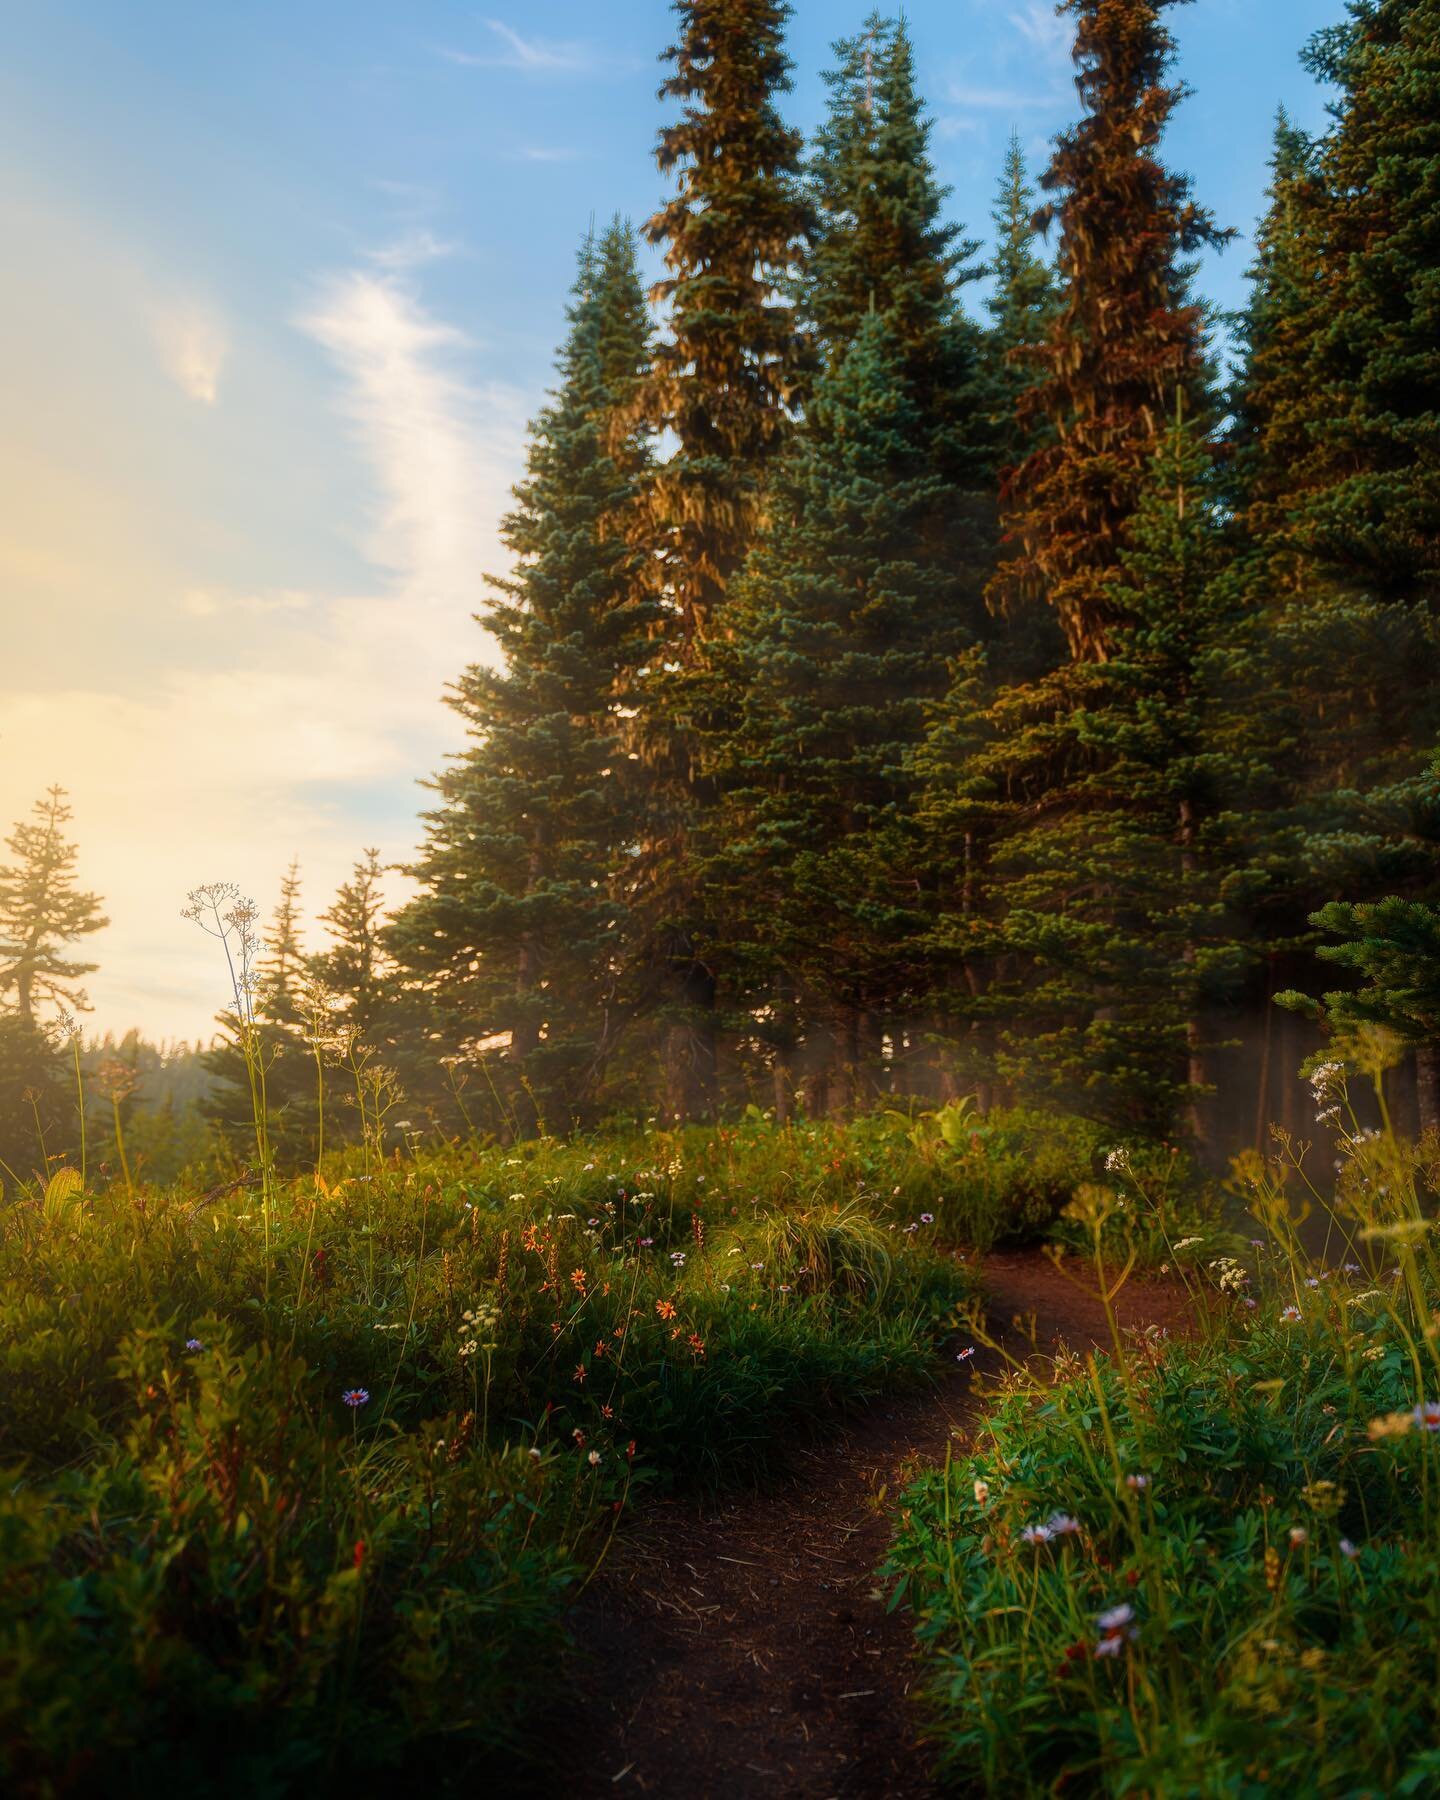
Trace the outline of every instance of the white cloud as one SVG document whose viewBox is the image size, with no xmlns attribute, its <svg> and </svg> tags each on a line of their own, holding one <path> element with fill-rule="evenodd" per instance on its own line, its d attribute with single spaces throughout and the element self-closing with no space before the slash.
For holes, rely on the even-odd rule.
<svg viewBox="0 0 1440 1800">
<path fill-rule="evenodd" d="M 574 72 L 591 66 L 591 59 L 583 45 L 572 42 L 525 37 L 503 21 L 488 17 L 484 22 L 504 47 L 497 53 L 485 54 L 446 48 L 442 53 L 448 60 L 466 66 L 507 68 L 532 72 Z"/>
<path fill-rule="evenodd" d="M 409 601 L 472 609 L 482 596 L 482 574 L 501 565 L 495 527 L 519 463 L 525 411 L 520 395 L 495 383 L 481 387 L 466 381 L 457 364 L 469 341 L 460 330 L 430 315 L 412 291 L 397 280 L 367 271 L 352 271 L 331 279 L 299 325 L 331 354 L 345 380 L 341 404 L 377 482 L 382 501 L 367 542 L 368 555 L 395 577 L 398 592 Z"/>
<path fill-rule="evenodd" d="M 402 273 L 453 255 L 457 247 L 453 241 L 443 239 L 426 228 L 417 228 L 406 232 L 396 239 L 367 253 L 367 260 L 378 267 L 398 273 Z"/>
<path fill-rule="evenodd" d="M 151 326 L 155 345 L 165 371 L 190 398 L 211 407 L 218 402 L 220 379 L 230 351 L 229 335 L 223 320 L 213 308 L 190 298 L 157 305 L 152 311 Z"/>
<path fill-rule="evenodd" d="M 573 161 L 578 154 L 575 150 L 567 148 L 525 147 L 514 153 L 513 159 L 542 164 L 553 164 Z"/>
<path fill-rule="evenodd" d="M 1052 63 L 1069 63 L 1074 33 L 1074 27 L 1070 17 L 1058 13 L 1052 0 L 1025 0 L 1020 9 L 1009 12 L 1009 21 L 1018 30 L 1031 46 Z"/>
</svg>

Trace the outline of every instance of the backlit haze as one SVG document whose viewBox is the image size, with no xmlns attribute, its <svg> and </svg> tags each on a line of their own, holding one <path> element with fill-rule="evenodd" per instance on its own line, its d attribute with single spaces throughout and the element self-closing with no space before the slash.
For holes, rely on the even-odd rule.
<svg viewBox="0 0 1440 1800">
<path fill-rule="evenodd" d="M 5 654 L 0 661 L 0 826 L 8 827 L 52 781 L 70 789 L 84 884 L 102 893 L 113 924 L 90 941 L 92 1028 L 204 1037 L 225 994 L 211 944 L 178 916 L 188 887 L 233 878 L 269 915 L 284 865 L 299 857 L 310 911 L 319 912 L 364 845 L 401 860 L 416 844 L 424 778 L 460 740 L 441 689 L 487 647 L 470 614 L 484 602 L 483 574 L 505 566 L 496 531 L 559 335 L 575 249 L 592 218 L 645 217 L 664 192 L 653 165 L 658 52 L 673 35 L 663 0 L 539 4 L 503 15 L 416 0 L 196 5 L 193 0 L 56 0 L 10 11 L 0 83 L 0 391 L 0 562 Z M 1066 29 L 1045 0 L 923 0 L 906 8 L 954 217 L 984 238 L 1006 137 L 1018 129 L 1037 174 L 1051 133 L 1075 114 Z M 1266 182 L 1267 119 L 1281 101 L 1310 129 L 1323 122 L 1323 97 L 1296 61 L 1308 33 L 1341 15 L 1340 0 L 1202 0 L 1173 14 L 1184 76 L 1195 88 L 1166 144 L 1174 163 L 1205 170 L 1198 197 L 1249 237 Z M 791 36 L 798 77 L 788 116 L 808 130 L 818 119 L 829 41 L 858 27 L 864 5 L 801 0 Z M 1242 302 L 1245 239 L 1203 269 L 1201 291 L 1225 307 Z"/>
</svg>

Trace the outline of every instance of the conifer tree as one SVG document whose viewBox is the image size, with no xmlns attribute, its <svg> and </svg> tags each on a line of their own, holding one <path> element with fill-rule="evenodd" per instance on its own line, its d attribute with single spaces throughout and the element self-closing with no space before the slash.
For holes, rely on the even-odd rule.
<svg viewBox="0 0 1440 1800">
<path fill-rule="evenodd" d="M 780 118 L 775 101 L 792 86 L 782 34 L 791 9 L 780 0 L 674 0 L 681 36 L 663 58 L 673 66 L 659 93 L 682 103 L 682 118 L 662 130 L 656 152 L 660 171 L 677 176 L 678 192 L 644 227 L 650 243 L 663 244 L 667 273 L 651 294 L 667 311 L 668 335 L 654 348 L 652 369 L 637 402 L 651 428 L 674 433 L 677 448 L 648 484 L 646 509 L 664 560 L 667 600 L 676 617 L 675 641 L 683 655 L 709 634 L 729 583 L 752 538 L 766 465 L 780 447 L 800 366 L 793 309 L 782 292 L 810 218 L 798 181 L 802 137 Z"/>
<path fill-rule="evenodd" d="M 679 191 L 647 222 L 647 237 L 663 247 L 668 274 L 651 292 L 666 309 L 668 331 L 636 396 L 634 415 L 674 440 L 673 452 L 648 480 L 632 523 L 662 613 L 647 677 L 635 694 L 631 738 L 647 782 L 630 894 L 642 929 L 632 965 L 649 973 L 648 1002 L 661 1027 L 666 1113 L 672 1117 L 707 1116 L 715 1108 L 718 1058 L 717 969 L 698 953 L 707 929 L 694 844 L 711 797 L 700 744 L 722 728 L 723 689 L 710 668 L 712 646 L 725 637 L 724 598 L 757 529 L 767 471 L 783 442 L 802 372 L 802 350 L 788 289 L 811 215 L 799 181 L 801 137 L 781 119 L 776 100 L 791 87 L 782 34 L 791 9 L 780 0 L 675 0 L 680 39 L 664 56 L 673 68 L 660 93 L 682 104 L 681 118 L 661 132 L 656 154 L 661 172 L 675 174 Z"/>
<path fill-rule="evenodd" d="M 839 362 L 872 312 L 882 318 L 898 351 L 913 404 L 931 425 L 937 467 L 953 477 L 976 475 L 978 458 L 971 410 L 977 335 L 958 309 L 958 287 L 979 272 L 968 264 L 978 246 L 942 217 L 947 191 L 938 182 L 928 149 L 931 128 L 915 85 L 913 48 L 905 25 L 873 13 L 859 36 L 835 43 L 836 67 L 826 75 L 830 105 L 807 168 L 817 222 L 802 287 L 804 312 L 825 363 Z"/>
<path fill-rule="evenodd" d="M 1311 456 L 1313 426 L 1325 404 L 1313 355 L 1312 293 L 1322 275 L 1317 233 L 1319 192 L 1314 173 L 1314 147 L 1306 134 L 1293 125 L 1282 107 L 1276 120 L 1267 211 L 1256 232 L 1256 254 L 1249 269 L 1250 297 L 1239 321 L 1240 368 L 1231 393 L 1231 453 L 1227 481 L 1251 542 L 1265 548 L 1272 584 L 1282 578 L 1274 565 L 1286 527 L 1286 512 L 1297 468 Z"/>
<path fill-rule="evenodd" d="M 986 358 L 990 382 L 988 405 L 996 465 L 1001 474 L 1020 465 L 1036 446 L 1035 434 L 1044 424 L 1035 418 L 1023 429 L 1018 416 L 1022 397 L 1035 380 L 1039 352 L 1048 337 L 1057 294 L 1053 268 L 1035 249 L 1035 194 L 1029 183 L 1019 135 L 1011 134 L 993 216 L 996 243 L 988 270 L 994 285 L 986 304 L 991 319 Z"/>
<path fill-rule="evenodd" d="M 282 878 L 280 896 L 274 912 L 263 955 L 258 964 L 260 983 L 259 1006 L 266 1016 L 280 1023 L 293 1024 L 299 1019 L 305 966 L 302 939 L 301 879 L 298 860 L 292 860 Z"/>
<path fill-rule="evenodd" d="M 1041 361 L 1041 378 L 1023 398 L 1022 425 L 1044 420 L 1054 436 L 1035 449 L 1009 482 L 1005 523 L 1015 549 L 997 573 L 991 591 L 1000 604 L 1037 593 L 1056 609 L 1075 659 L 1100 660 L 1107 654 L 1112 611 L 1108 590 L 1116 579 L 1123 537 L 1178 390 L 1193 417 L 1206 411 L 1206 369 L 1200 309 L 1188 299 L 1184 256 L 1227 238 L 1190 196 L 1189 181 L 1163 167 L 1156 153 L 1165 122 L 1185 90 L 1164 81 L 1175 47 L 1161 15 L 1180 0 L 1065 0 L 1062 9 L 1076 16 L 1075 62 L 1084 118 L 1060 137 L 1041 185 L 1051 197 L 1036 216 L 1042 226 L 1058 220 L 1062 296 Z"/>
<path fill-rule="evenodd" d="M 65 835 L 72 816 L 65 790 L 55 785 L 33 806 L 31 822 L 18 822 L 6 843 L 14 861 L 0 867 L 0 998 L 13 991 L 16 1010 L 26 1028 L 38 1024 L 40 1006 L 89 1010 L 88 996 L 77 983 L 99 965 L 67 957 L 65 947 L 104 928 L 110 922 L 102 914 L 100 897 L 76 887 L 77 848 Z"/>
<path fill-rule="evenodd" d="M 852 347 L 814 390 L 806 422 L 777 471 L 769 523 L 733 593 L 742 710 L 724 759 L 730 794 L 724 833 L 728 845 L 714 866 L 711 883 L 730 898 L 726 936 L 796 985 L 800 1018 L 835 1044 L 831 1105 L 843 1108 L 861 1097 L 874 1055 L 862 1039 L 913 994 L 915 915 L 910 756 L 922 732 L 924 700 L 944 681 L 944 655 L 937 656 L 936 619 L 955 619 L 955 573 L 925 552 L 923 529 L 946 485 L 935 471 L 925 418 L 905 378 L 905 345 L 897 329 L 878 312 L 865 316 Z"/>
<path fill-rule="evenodd" d="M 1435 601 L 1440 595 L 1440 218 L 1440 0 L 1351 0 L 1349 21 L 1313 39 L 1307 59 L 1315 72 L 1342 89 L 1335 125 L 1322 144 L 1320 173 L 1326 195 L 1322 246 L 1329 274 L 1318 338 L 1320 364 L 1336 402 L 1315 432 L 1315 448 L 1333 478 L 1310 487 L 1301 507 L 1301 537 L 1323 563 L 1382 599 Z"/>
<path fill-rule="evenodd" d="M 447 1040 L 481 1047 L 501 1038 L 512 1084 L 522 1080 L 557 1125 L 591 1101 L 619 1029 L 623 918 L 614 872 L 635 832 L 618 700 L 644 655 L 653 613 L 640 573 L 646 552 L 629 544 L 618 523 L 649 469 L 644 439 L 616 423 L 646 363 L 648 328 L 630 229 L 618 222 L 581 254 L 555 393 L 532 427 L 526 473 L 503 531 L 518 563 L 481 619 L 500 645 L 503 667 L 473 666 L 451 696 L 472 744 L 435 782 L 441 805 L 427 816 L 427 844 L 412 871 L 423 892 L 399 914 L 391 942 L 404 965 L 431 987 Z"/>
<path fill-rule="evenodd" d="M 1256 804 L 1264 781 L 1263 714 L 1242 589 L 1228 574 L 1210 447 L 1201 423 L 1176 418 L 1156 448 L 1109 592 L 1107 657 L 1063 667 L 1041 681 L 1001 691 L 992 709 L 993 748 L 980 750 L 970 776 L 1009 796 L 1013 809 L 992 859 L 1007 981 L 988 995 L 988 1008 L 1007 1015 L 1000 1062 L 1001 1075 L 1120 1123 L 1166 1131 L 1206 1087 L 1202 1010 L 1232 986 L 1245 962 L 1227 906 L 1226 879 L 1238 864 L 1237 821 Z"/>
<path fill-rule="evenodd" d="M 319 917 L 329 930 L 331 945 L 309 958 L 308 970 L 329 995 L 338 1022 L 350 1027 L 361 1041 L 376 1049 L 378 1029 L 388 996 L 388 954 L 384 939 L 383 867 L 376 848 L 368 848 L 354 865 L 350 880 L 341 884 L 329 909 Z"/>
</svg>

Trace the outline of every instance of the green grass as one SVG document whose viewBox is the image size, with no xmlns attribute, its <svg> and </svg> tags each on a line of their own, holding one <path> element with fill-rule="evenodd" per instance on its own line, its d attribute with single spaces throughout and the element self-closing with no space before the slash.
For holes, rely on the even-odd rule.
<svg viewBox="0 0 1440 1800">
<path fill-rule="evenodd" d="M 544 1696 L 568 1601 L 602 1554 L 625 1501 L 649 1485 L 714 1487 L 762 1478 L 791 1439 L 891 1388 L 928 1379 L 934 1342 L 972 1287 L 964 1265 L 872 1175 L 889 1155 L 827 1129 L 785 1134 L 755 1122 L 744 1129 L 383 1157 L 354 1151 L 319 1175 L 207 1199 L 187 1190 L 88 1193 L 63 1176 L 43 1195 L 13 1191 L 0 1214 L 0 1569 L 0 1777 L 9 1792 L 138 1794 L 185 1781 L 208 1793 L 279 1794 L 404 1769 L 444 1786 L 505 1767 L 526 1751 L 527 1709 Z"/>
<path fill-rule="evenodd" d="M 943 1769 L 955 1780 L 1001 1795 L 1066 1791 L 1173 1796 L 1430 1794 L 1440 1786 L 1440 1434 L 1417 1409 L 1440 1396 L 1439 1270 L 1430 1221 L 1434 1166 L 1390 1131 L 1362 1132 L 1334 1075 L 1317 1098 L 1340 1109 L 1342 1168 L 1333 1194 L 1309 1181 L 1300 1147 L 1281 1141 L 1273 1158 L 1245 1157 L 1236 1172 L 1256 1222 L 1239 1244 L 1217 1233 L 1172 1239 L 1170 1261 L 1192 1292 L 1195 1324 L 1189 1337 L 1118 1336 L 1110 1353 L 1061 1361 L 1053 1381 L 1014 1367 L 998 1383 L 966 1451 L 908 1491 L 886 1577 L 911 1606 L 927 1671 L 924 1706 Z M 1113 1237 L 1119 1193 L 1083 1192 L 1072 1223 L 1096 1243 Z M 1307 1255 L 1297 1235 L 1321 1219 L 1324 1248 Z M 1383 1056 L 1361 1043 L 1356 1053 L 1379 1081 Z"/>
</svg>

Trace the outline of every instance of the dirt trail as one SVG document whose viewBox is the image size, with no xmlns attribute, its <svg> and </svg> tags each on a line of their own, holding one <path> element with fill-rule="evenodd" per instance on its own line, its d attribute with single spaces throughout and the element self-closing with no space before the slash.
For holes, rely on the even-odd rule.
<svg viewBox="0 0 1440 1800">
<path fill-rule="evenodd" d="M 567 1795 L 642 1794 L 666 1800 L 823 1800 L 835 1796 L 904 1800 L 931 1794 L 907 1699 L 914 1673 L 908 1619 L 886 1609 L 873 1574 L 889 1542 L 889 1505 L 908 1471 L 943 1457 L 949 1433 L 962 1429 L 973 1408 L 971 1369 L 946 1358 L 939 1389 L 870 1409 L 841 1434 L 796 1453 L 794 1478 L 772 1491 L 699 1510 L 691 1502 L 650 1505 L 575 1612 L 575 1648 L 565 1672 L 570 1719 L 562 1761 Z M 1032 1335 L 1012 1321 L 1034 1318 L 1036 1349 L 1047 1352 L 1063 1341 L 1078 1349 L 1108 1340 L 1102 1310 L 1037 1254 L 993 1254 L 984 1264 L 992 1331 L 1004 1334 L 1013 1355 Z M 1182 1315 L 1183 1296 L 1163 1286 L 1132 1281 L 1120 1299 L 1123 1322 L 1174 1324 Z"/>
</svg>

